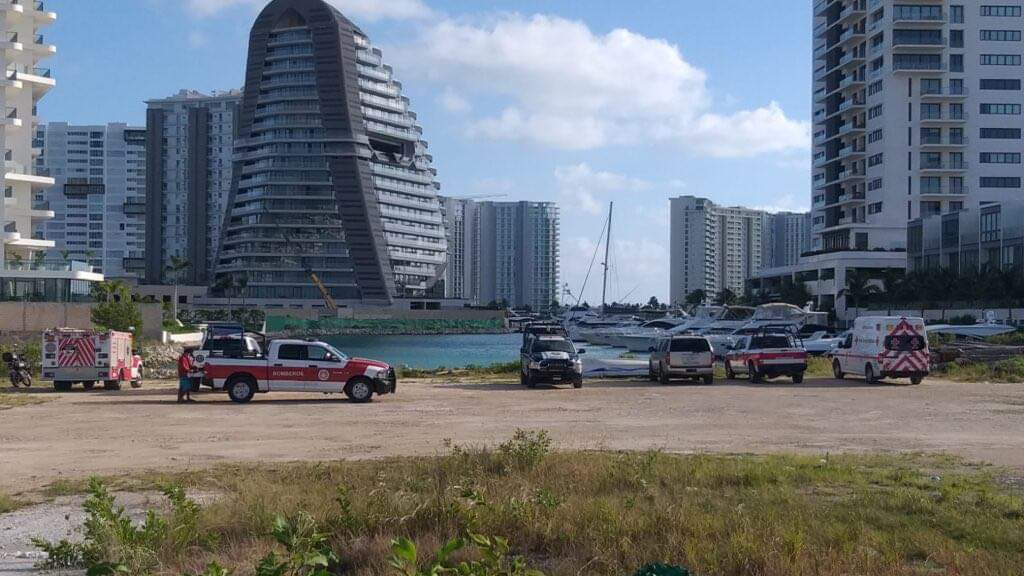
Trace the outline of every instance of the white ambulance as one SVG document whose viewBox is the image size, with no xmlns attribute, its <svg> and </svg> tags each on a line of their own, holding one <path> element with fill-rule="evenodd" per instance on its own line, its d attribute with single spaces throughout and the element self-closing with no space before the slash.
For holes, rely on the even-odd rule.
<svg viewBox="0 0 1024 576">
<path fill-rule="evenodd" d="M 856 319 L 853 329 L 830 353 L 834 375 L 838 380 L 849 374 L 863 376 L 868 383 L 874 383 L 885 378 L 909 378 L 912 384 L 920 384 L 929 373 L 930 357 L 924 319 L 915 317 L 877 316 L 864 316 Z"/>
<path fill-rule="evenodd" d="M 141 385 L 142 372 L 142 360 L 132 352 L 132 334 L 126 332 L 82 330 L 63 328 L 44 331 L 42 346 L 42 378 L 53 382 L 55 390 L 69 391 L 75 383 L 81 383 L 86 390 L 92 389 L 98 381 L 108 390 L 119 390 L 124 383 L 136 388 Z"/>
</svg>

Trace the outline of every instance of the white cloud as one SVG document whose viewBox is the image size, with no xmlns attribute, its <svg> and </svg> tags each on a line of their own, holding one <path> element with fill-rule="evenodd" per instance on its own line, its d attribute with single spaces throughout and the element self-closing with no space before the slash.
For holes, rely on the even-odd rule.
<svg viewBox="0 0 1024 576">
<path fill-rule="evenodd" d="M 205 34 L 199 31 L 194 31 L 189 34 L 187 39 L 188 45 L 192 48 L 201 48 L 205 46 L 208 42 L 208 38 Z"/>
<path fill-rule="evenodd" d="M 420 0 L 327 0 L 348 17 L 356 21 L 374 21 L 388 19 L 417 19 L 429 17 L 432 13 L 428 6 Z M 188 7 L 198 16 L 202 17 L 211 16 L 229 8 L 239 6 L 261 8 L 267 4 L 269 0 L 187 0 Z"/>
<path fill-rule="evenodd" d="M 598 193 L 613 200 L 624 195 L 646 191 L 652 188 L 652 184 L 646 181 L 606 171 L 596 171 L 584 162 L 576 165 L 558 167 L 554 172 L 560 194 L 570 200 L 565 205 L 568 209 L 579 208 L 587 213 L 595 215 L 602 214 L 605 209 L 604 197 L 599 200 Z"/>
<path fill-rule="evenodd" d="M 471 109 L 471 105 L 465 98 L 449 86 L 438 97 L 438 101 L 444 109 L 450 112 L 457 113 L 462 113 L 467 112 Z"/>
<path fill-rule="evenodd" d="M 799 201 L 794 194 L 784 194 L 776 199 L 772 204 L 754 207 L 755 209 L 762 210 L 773 213 L 782 212 L 805 212 L 809 211 L 809 207 L 806 201 L 806 197 L 801 194 Z"/>
<path fill-rule="evenodd" d="M 463 20 L 442 20 L 427 28 L 417 43 L 398 53 L 410 72 L 420 73 L 439 82 L 508 100 L 500 114 L 475 120 L 468 126 L 469 135 L 483 138 L 530 141 L 555 148 L 583 150 L 618 144 L 632 144 L 651 139 L 678 142 L 697 152 L 717 156 L 741 156 L 808 148 L 810 140 L 810 124 L 788 118 L 777 104 L 726 115 L 714 114 L 705 72 L 687 62 L 675 45 L 619 28 L 603 35 L 592 32 L 585 23 L 552 16 L 503 14 L 481 24 Z"/>
</svg>

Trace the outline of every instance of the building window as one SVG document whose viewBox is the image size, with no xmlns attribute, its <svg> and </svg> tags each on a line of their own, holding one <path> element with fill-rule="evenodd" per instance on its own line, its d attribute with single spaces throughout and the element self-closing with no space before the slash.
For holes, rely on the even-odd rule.
<svg viewBox="0 0 1024 576">
<path fill-rule="evenodd" d="M 994 241 L 998 240 L 1000 228 L 1000 212 L 991 212 L 989 213 L 983 213 L 980 220 L 981 234 L 981 241 L 986 242 Z"/>
<path fill-rule="evenodd" d="M 1015 90 L 1019 91 L 1021 88 L 1021 79 L 980 79 L 980 89 L 985 90 Z"/>
<path fill-rule="evenodd" d="M 920 194 L 941 194 L 941 177 L 921 177 L 920 182 Z M 924 164 L 924 158 L 922 158 L 922 167 Z"/>
<path fill-rule="evenodd" d="M 920 82 L 920 94 L 924 95 L 935 94 L 942 94 L 942 81 L 938 78 L 922 78 Z"/>
<path fill-rule="evenodd" d="M 941 21 L 943 17 L 941 5 L 900 5 L 898 4 L 893 7 L 894 12 L 892 20 L 923 21 Z"/>
<path fill-rule="evenodd" d="M 868 208 L 868 214 L 874 214 L 882 212 L 883 202 L 877 202 L 869 205 Z"/>
<path fill-rule="evenodd" d="M 981 5 L 981 16 L 992 17 L 1021 17 L 1021 5 Z"/>
<path fill-rule="evenodd" d="M 937 54 L 894 54 L 893 59 L 893 70 L 940 70 L 942 66 L 941 56 Z M 951 70 L 952 68 L 952 55 L 951 57 Z"/>
<path fill-rule="evenodd" d="M 963 55 L 961 54 L 951 54 L 949 61 L 949 70 L 952 72 L 964 72 Z"/>
<path fill-rule="evenodd" d="M 868 96 L 873 95 L 882 91 L 883 87 L 883 82 L 880 80 L 873 82 L 869 85 L 868 90 Z"/>
<path fill-rule="evenodd" d="M 964 11 L 962 5 L 950 5 L 950 17 L 949 19 L 951 23 L 964 23 Z"/>
<path fill-rule="evenodd" d="M 875 142 L 883 140 L 883 129 L 876 129 L 869 133 L 868 138 L 868 142 Z"/>
<path fill-rule="evenodd" d="M 957 30 L 950 30 L 949 44 L 951 48 L 964 48 L 964 35 L 963 30 L 955 29 Z"/>
<path fill-rule="evenodd" d="M 983 188 L 1021 188 L 1021 177 L 980 177 L 980 186 Z"/>
<path fill-rule="evenodd" d="M 1021 153 L 1005 152 L 982 152 L 980 155 L 980 163 L 987 164 L 1021 164 Z"/>
<path fill-rule="evenodd" d="M 984 115 L 1021 115 L 1021 104 L 986 103 L 982 103 L 980 106 L 980 113 Z"/>
<path fill-rule="evenodd" d="M 867 190 L 871 191 L 881 189 L 882 187 L 883 181 L 881 178 L 877 178 L 870 181 L 867 186 Z"/>
<path fill-rule="evenodd" d="M 1021 66 L 1021 56 L 1018 54 L 980 54 L 980 65 L 1006 66 Z"/>
<path fill-rule="evenodd" d="M 1020 139 L 1021 135 L 1021 128 L 980 128 L 980 137 L 983 139 Z"/>
<path fill-rule="evenodd" d="M 883 161 L 883 154 L 879 153 L 868 158 L 868 166 L 875 166 L 881 164 Z"/>
<path fill-rule="evenodd" d="M 920 117 L 922 120 L 933 119 L 941 119 L 942 116 L 941 111 L 941 105 L 934 103 L 925 103 L 920 105 Z"/>
<path fill-rule="evenodd" d="M 878 105 L 873 107 L 868 110 L 868 118 L 871 119 L 876 118 L 881 116 L 883 112 L 883 105 Z"/>
<path fill-rule="evenodd" d="M 983 30 L 980 31 L 980 39 L 984 41 L 1021 41 L 1021 30 Z"/>
</svg>

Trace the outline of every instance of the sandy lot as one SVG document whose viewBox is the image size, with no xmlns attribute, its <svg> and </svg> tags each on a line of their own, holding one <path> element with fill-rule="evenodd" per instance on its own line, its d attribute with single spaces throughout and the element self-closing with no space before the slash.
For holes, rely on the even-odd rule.
<svg viewBox="0 0 1024 576">
<path fill-rule="evenodd" d="M 176 405 L 171 383 L 147 384 L 147 388 L 117 392 L 41 393 L 47 402 L 0 410 L 0 487 L 19 492 L 60 478 L 158 469 L 200 468 L 225 462 L 323 460 L 434 453 L 443 450 L 445 438 L 463 444 L 493 444 L 508 438 L 516 428 L 547 429 L 562 448 L 659 449 L 675 452 L 781 452 L 908 451 L 949 452 L 973 459 L 1024 469 L 1024 384 L 960 384 L 928 379 L 922 386 L 888 385 L 870 386 L 854 381 L 808 380 L 801 386 L 782 381 L 765 385 L 720 382 L 711 387 L 688 385 L 662 386 L 644 381 L 589 381 L 581 391 L 565 387 L 530 390 L 513 383 L 400 382 L 398 394 L 357 406 L 338 396 L 286 394 L 259 395 L 249 406 L 233 405 L 223 394 L 205 393 L 195 405 Z"/>
</svg>

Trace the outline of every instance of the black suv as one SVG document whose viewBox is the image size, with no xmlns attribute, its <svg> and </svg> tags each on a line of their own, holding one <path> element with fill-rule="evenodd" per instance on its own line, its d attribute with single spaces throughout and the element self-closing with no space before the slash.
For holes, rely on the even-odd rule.
<svg viewBox="0 0 1024 576">
<path fill-rule="evenodd" d="M 521 350 L 521 384 L 534 389 L 538 383 L 572 383 L 574 388 L 581 388 L 583 384 L 581 356 L 586 350 L 577 350 L 569 339 L 558 335 L 535 335 L 524 339 L 524 344 Z"/>
</svg>

